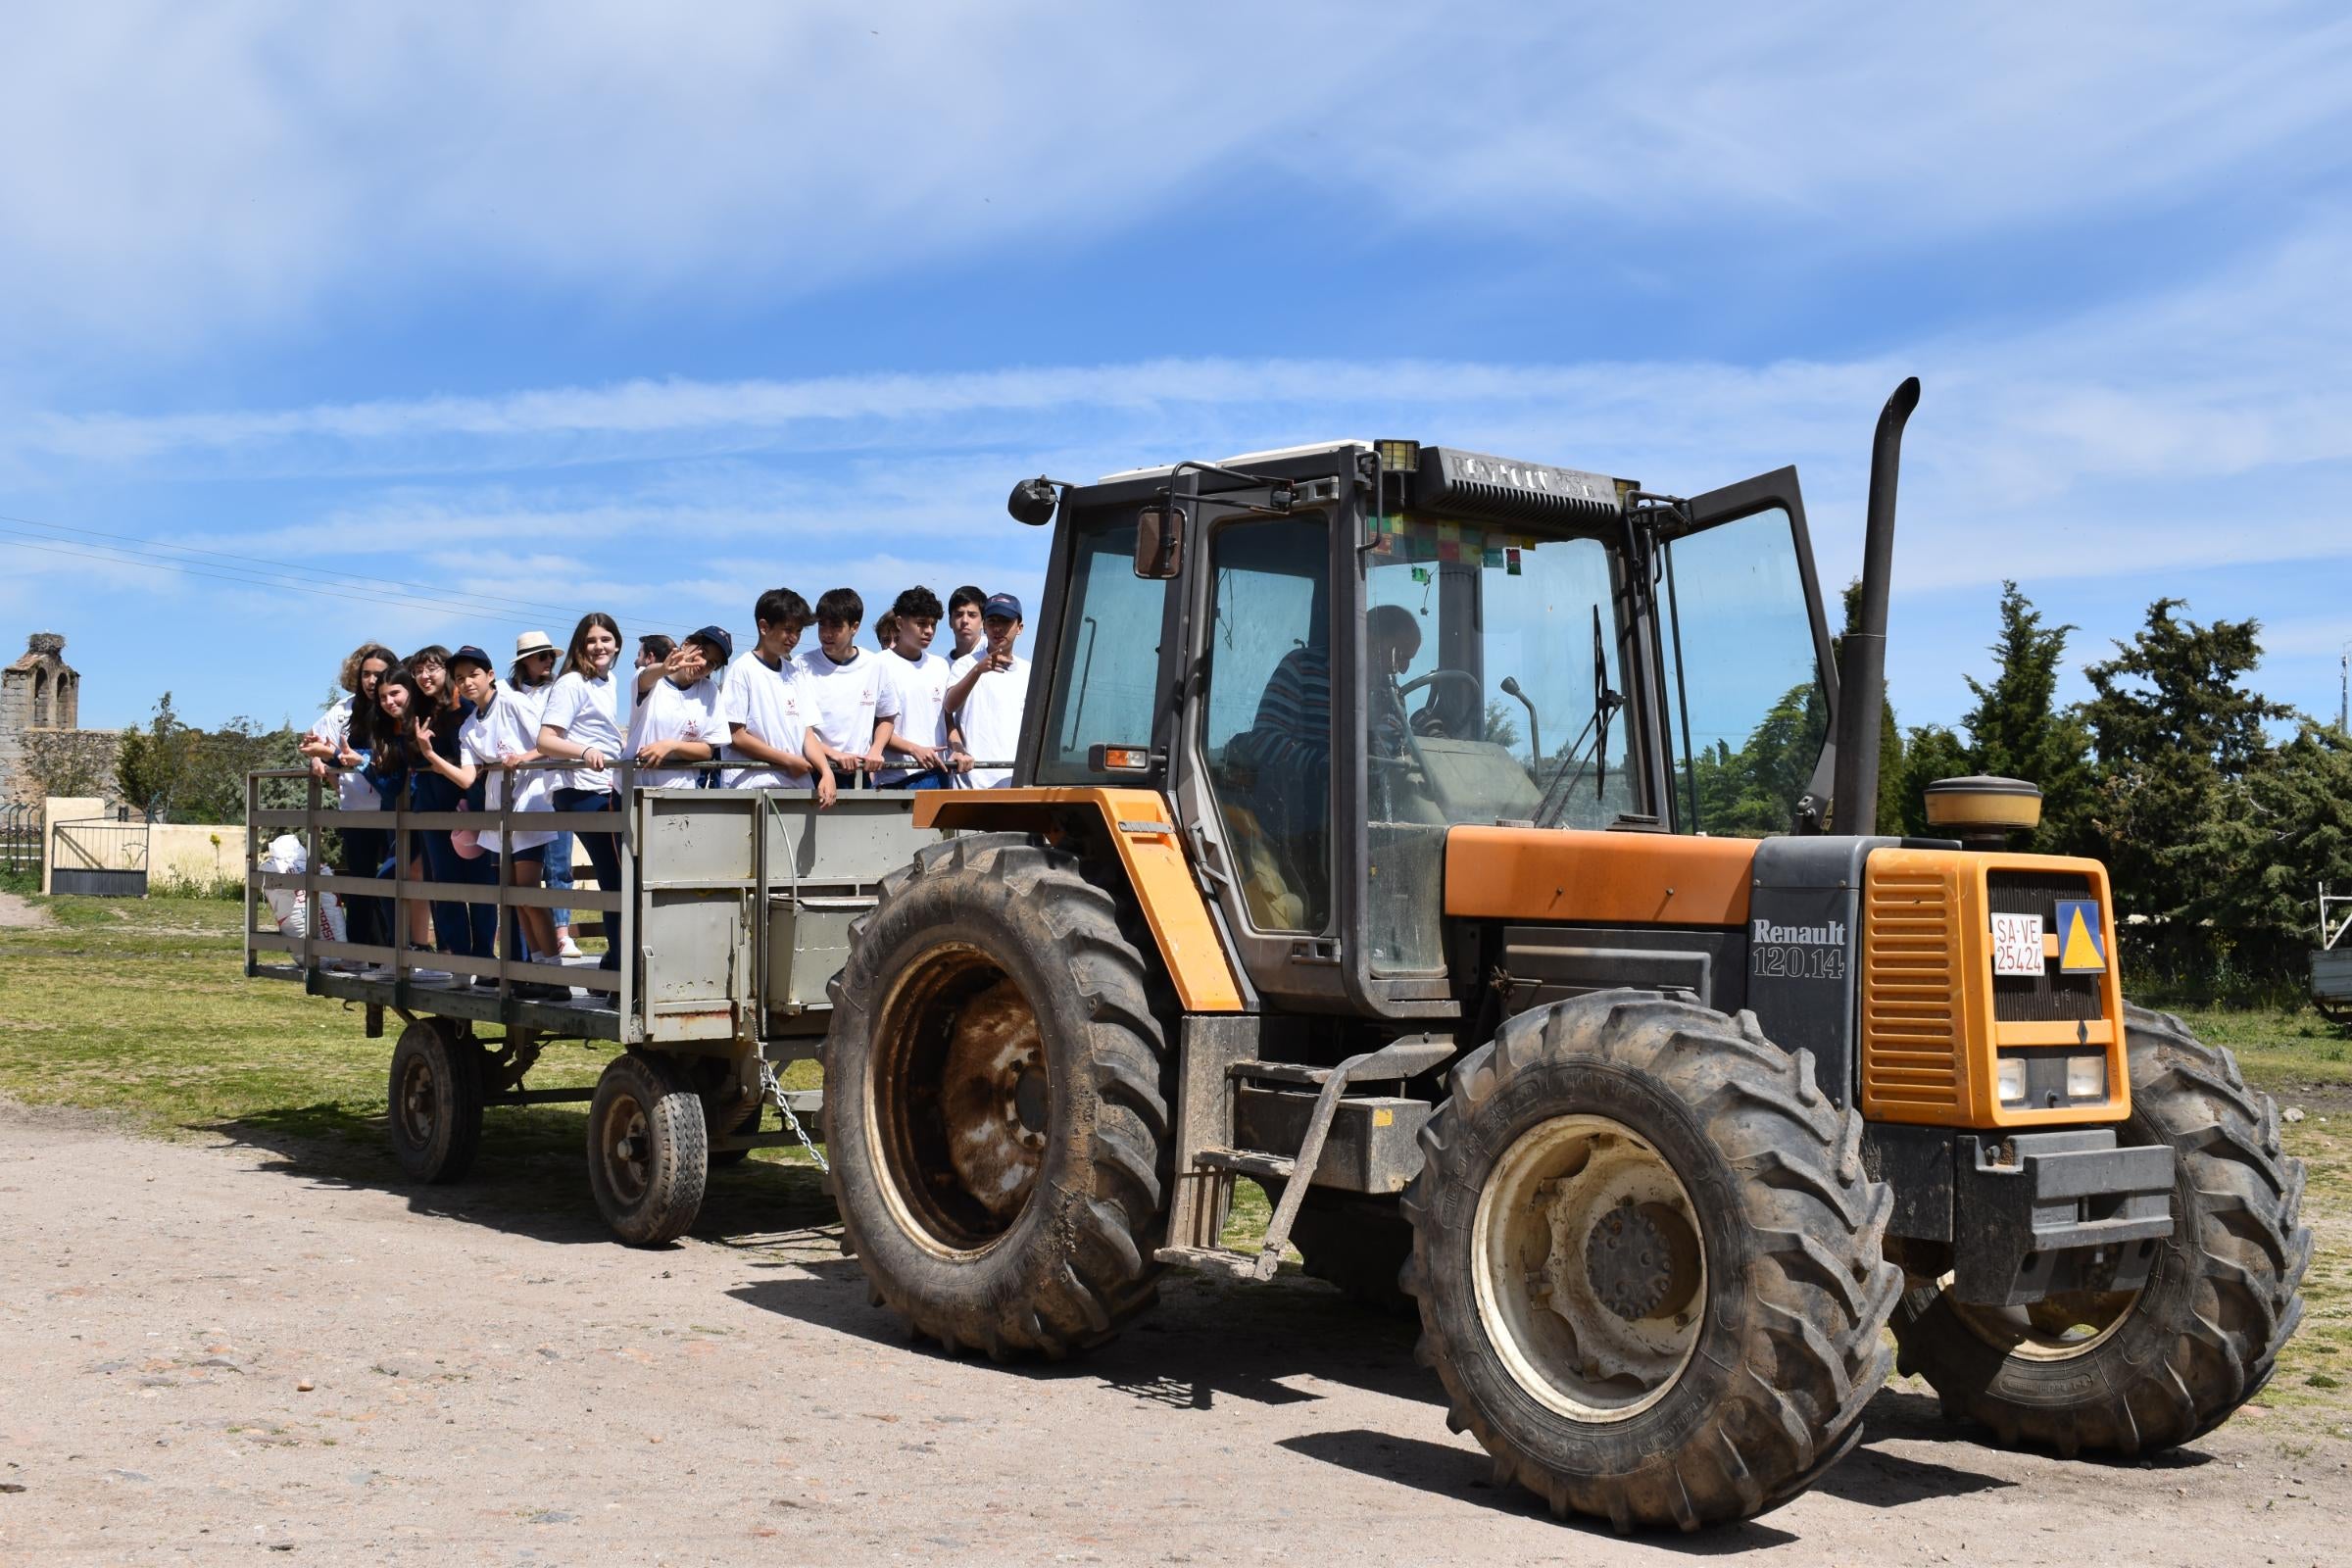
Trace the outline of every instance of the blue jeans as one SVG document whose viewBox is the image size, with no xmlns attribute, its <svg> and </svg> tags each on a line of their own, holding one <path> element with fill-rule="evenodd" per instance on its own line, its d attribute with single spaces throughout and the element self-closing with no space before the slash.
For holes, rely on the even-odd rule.
<svg viewBox="0 0 2352 1568">
<path fill-rule="evenodd" d="M 622 886 L 617 832 L 581 832 L 578 836 L 595 868 L 599 891 L 618 895 Z M 556 808 L 564 812 L 612 812 L 617 822 L 617 797 L 612 791 L 559 788 L 554 793 Z M 602 913 L 608 949 L 600 960 L 601 969 L 618 969 L 621 921 L 618 911 L 609 910 Z M 568 844 L 569 834 L 562 835 L 557 842 Z"/>
<path fill-rule="evenodd" d="M 571 887 L 572 840 L 569 834 L 561 834 L 546 846 L 543 858 L 543 885 L 549 888 L 563 888 L 567 890 Z M 558 927 L 568 927 L 572 920 L 572 910 L 559 907 L 551 912 L 552 924 Z"/>
<path fill-rule="evenodd" d="M 489 956 L 496 924 L 494 907 L 437 900 L 429 906 L 435 942 L 439 952 L 464 956 Z M 495 885 L 495 869 L 484 875 L 474 872 L 484 861 L 458 856 L 447 830 L 416 829 L 409 837 L 423 863 L 426 880 L 443 883 Z M 421 774 L 412 780 L 411 810 L 438 812 L 454 810 L 461 793 L 454 784 L 436 774 Z"/>
</svg>

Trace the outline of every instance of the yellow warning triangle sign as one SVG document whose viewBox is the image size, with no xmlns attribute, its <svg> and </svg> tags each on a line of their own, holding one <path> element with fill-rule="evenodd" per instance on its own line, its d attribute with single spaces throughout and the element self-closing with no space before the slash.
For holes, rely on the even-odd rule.
<svg viewBox="0 0 2352 1568">
<path fill-rule="evenodd" d="M 2095 970 L 2103 967 L 2102 957 L 2096 940 L 2088 928 L 2083 910 L 2079 906 L 2071 910 L 2071 918 L 2064 937 L 2060 960 L 2062 970 L 2071 971 Z"/>
</svg>

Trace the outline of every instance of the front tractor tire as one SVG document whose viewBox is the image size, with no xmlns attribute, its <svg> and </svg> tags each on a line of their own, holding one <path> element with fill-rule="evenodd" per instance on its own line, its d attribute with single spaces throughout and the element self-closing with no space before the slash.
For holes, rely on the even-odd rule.
<svg viewBox="0 0 2352 1568">
<path fill-rule="evenodd" d="M 1417 1298 L 1424 1331 L 1418 1353 L 1444 1381 L 1454 1428 L 1470 1430 L 1494 1456 L 1497 1481 L 1514 1480 L 1545 1498 L 1554 1513 L 1605 1516 L 1621 1531 L 1671 1524 L 1685 1530 L 1755 1515 L 1794 1495 L 1846 1450 L 1888 1368 L 1881 1334 L 1902 1280 L 1881 1251 L 1892 1195 L 1863 1172 L 1859 1113 L 1839 1109 L 1818 1088 L 1809 1052 L 1787 1053 L 1764 1038 L 1751 1012 L 1733 1016 L 1645 993 L 1615 990 L 1519 1014 L 1453 1071 L 1448 1097 L 1421 1134 L 1427 1163 L 1403 1198 L 1415 1236 L 1404 1284 Z"/>
<path fill-rule="evenodd" d="M 2303 1312 L 2300 1284 L 2312 1254 L 2312 1234 L 2299 1220 L 2305 1169 L 2281 1151 L 2278 1109 L 2270 1097 L 2247 1087 L 2230 1051 L 2198 1042 L 2178 1017 L 2132 1006 L 2125 1009 L 2133 1109 L 2117 1136 L 2124 1146 L 2169 1145 L 2175 1150 L 2174 1235 L 2162 1242 L 2146 1283 L 2134 1293 L 2079 1293 L 2017 1308 L 1978 1307 L 1955 1301 L 1937 1281 L 1908 1291 L 1892 1321 L 1902 1373 L 1921 1375 L 1937 1391 L 1947 1415 L 1986 1428 L 2003 1446 L 2047 1447 L 2069 1457 L 2083 1453 L 2137 1455 L 2179 1446 L 2210 1431 L 2261 1390 Z"/>
<path fill-rule="evenodd" d="M 965 835 L 926 851 L 885 884 L 876 907 L 855 927 L 850 964 L 834 981 L 822 1121 L 846 1249 L 859 1258 L 874 1296 L 946 1348 L 1056 1358 L 1102 1343 L 1154 1298 L 1167 1160 L 1166 1038 L 1152 1005 L 1146 957 L 1122 928 L 1114 896 L 1086 879 L 1077 858 L 1020 834 Z"/>
</svg>

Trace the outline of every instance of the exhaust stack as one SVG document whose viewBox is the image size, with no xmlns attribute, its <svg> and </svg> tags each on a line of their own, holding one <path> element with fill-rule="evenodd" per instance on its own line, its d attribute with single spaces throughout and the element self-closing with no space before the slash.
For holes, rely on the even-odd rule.
<svg viewBox="0 0 2352 1568">
<path fill-rule="evenodd" d="M 1866 835 L 1876 833 L 1885 684 L 1885 652 L 1900 446 L 1904 427 L 1921 395 L 1918 377 L 1907 377 L 1893 392 L 1881 412 L 1874 438 L 1858 624 L 1844 636 L 1840 651 L 1838 726 L 1832 799 L 1832 826 L 1839 834 Z"/>
</svg>

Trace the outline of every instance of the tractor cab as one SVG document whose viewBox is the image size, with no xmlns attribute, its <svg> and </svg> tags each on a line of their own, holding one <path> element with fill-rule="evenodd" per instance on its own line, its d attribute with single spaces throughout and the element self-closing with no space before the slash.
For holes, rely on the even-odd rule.
<svg viewBox="0 0 2352 1568">
<path fill-rule="evenodd" d="M 1447 835 L 1462 826 L 1758 836 L 1795 826 L 1827 781 L 1815 779 L 1835 703 L 1823 611 L 1793 468 L 1690 499 L 1651 495 L 1628 480 L 1413 441 L 1346 441 L 1123 473 L 1064 491 L 1046 599 L 1067 612 L 1043 618 L 1020 777 L 1039 785 L 1135 785 L 1174 795 L 1232 950 L 1258 995 L 1287 1005 L 1410 1018 L 1450 1015 L 1461 1005 L 1443 922 Z"/>
</svg>

